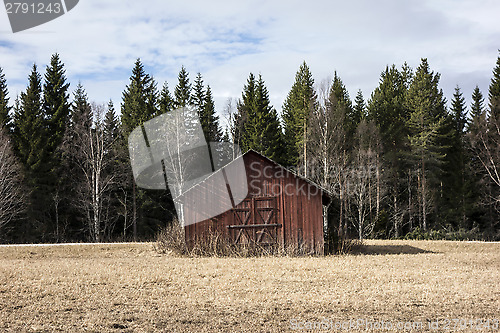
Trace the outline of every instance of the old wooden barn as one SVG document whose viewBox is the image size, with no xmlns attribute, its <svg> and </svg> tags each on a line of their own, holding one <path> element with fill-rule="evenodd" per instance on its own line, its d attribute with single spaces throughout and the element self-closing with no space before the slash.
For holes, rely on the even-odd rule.
<svg viewBox="0 0 500 333">
<path fill-rule="evenodd" d="M 224 240 L 237 245 L 241 244 L 276 245 L 286 248 L 292 248 L 311 253 L 323 254 L 324 248 L 323 219 L 323 209 L 330 201 L 330 195 L 317 185 L 305 178 L 298 176 L 272 160 L 250 149 L 242 157 L 245 165 L 248 194 L 244 200 L 229 210 L 216 216 L 185 227 L 185 235 L 188 246 L 192 246 L 195 240 L 205 239 L 210 235 L 216 234 L 222 236 Z M 195 209 L 184 211 L 184 215 L 197 214 Z M 196 186 L 190 190 L 196 191 Z"/>
</svg>

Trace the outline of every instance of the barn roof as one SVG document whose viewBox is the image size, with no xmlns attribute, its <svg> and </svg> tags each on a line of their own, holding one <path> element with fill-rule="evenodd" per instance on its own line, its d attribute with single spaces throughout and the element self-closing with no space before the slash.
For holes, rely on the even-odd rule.
<svg viewBox="0 0 500 333">
<path fill-rule="evenodd" d="M 323 205 L 327 205 L 330 203 L 331 199 L 331 193 L 322 187 L 311 180 L 305 177 L 299 175 L 295 172 L 281 165 L 273 160 L 258 152 L 254 150 L 251 149 L 246 152 L 242 155 L 244 156 L 249 154 L 253 154 L 263 158 L 264 159 L 291 174 L 295 177 L 300 179 L 304 181 L 318 189 L 321 190 L 322 194 L 322 201 Z"/>
<path fill-rule="evenodd" d="M 286 172 L 292 175 L 297 178 L 302 180 L 314 187 L 320 190 L 322 194 L 322 204 L 326 206 L 330 203 L 332 198 L 331 193 L 319 185 L 307 178 L 299 175 L 295 172 L 281 165 L 273 160 L 258 152 L 251 149 L 241 155 L 244 156 L 251 154 L 257 155 L 270 163 L 282 169 Z M 184 194 L 196 188 L 199 184 L 204 182 L 208 179 L 213 176 L 213 173 L 207 176 L 204 180 L 190 188 L 176 198 L 174 198 L 174 201 L 184 196 Z M 233 161 L 229 163 L 230 165 Z"/>
</svg>

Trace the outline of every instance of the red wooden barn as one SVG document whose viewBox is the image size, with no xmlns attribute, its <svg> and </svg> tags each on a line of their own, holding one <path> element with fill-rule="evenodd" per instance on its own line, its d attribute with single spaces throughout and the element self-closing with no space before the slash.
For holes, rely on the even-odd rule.
<svg viewBox="0 0 500 333">
<path fill-rule="evenodd" d="M 242 244 L 279 245 L 284 248 L 291 247 L 307 252 L 323 254 L 324 248 L 323 219 L 323 206 L 330 202 L 330 195 L 317 185 L 305 178 L 298 176 L 272 160 L 250 149 L 242 156 L 246 171 L 248 194 L 244 200 L 228 211 L 215 217 L 185 226 L 185 235 L 187 243 L 192 245 L 194 240 L 201 239 L 215 232 L 223 236 L 226 241 L 235 244 Z M 194 210 L 184 212 L 184 214 L 197 214 Z M 196 186 L 189 190 L 196 191 Z"/>
</svg>

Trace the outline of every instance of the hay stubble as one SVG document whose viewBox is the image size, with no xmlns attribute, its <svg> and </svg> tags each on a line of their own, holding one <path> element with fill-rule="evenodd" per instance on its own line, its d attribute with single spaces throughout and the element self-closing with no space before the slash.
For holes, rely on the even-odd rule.
<svg viewBox="0 0 500 333">
<path fill-rule="evenodd" d="M 289 331 L 291 318 L 302 321 L 341 320 L 364 318 L 395 321 L 426 320 L 461 318 L 467 319 L 500 318 L 500 244 L 429 241 L 369 241 L 373 254 L 317 257 L 201 258 L 192 258 L 155 254 L 151 244 L 0 248 L 0 331 L 50 332 L 55 331 L 122 332 L 217 332 L 221 331 L 272 332 Z"/>
</svg>

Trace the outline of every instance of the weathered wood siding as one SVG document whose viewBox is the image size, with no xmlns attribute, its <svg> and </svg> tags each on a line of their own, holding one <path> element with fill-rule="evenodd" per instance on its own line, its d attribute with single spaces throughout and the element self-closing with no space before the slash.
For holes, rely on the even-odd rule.
<svg viewBox="0 0 500 333">
<path fill-rule="evenodd" d="M 220 215 L 185 227 L 185 233 L 188 244 L 192 244 L 194 239 L 202 239 L 216 232 L 229 242 L 245 243 L 253 241 L 266 244 L 275 242 L 284 247 L 291 247 L 322 254 L 324 246 L 323 231 L 323 200 L 326 195 L 315 185 L 291 173 L 276 163 L 255 152 L 249 151 L 243 155 L 244 162 L 247 174 L 248 194 L 247 198 L 233 209 Z M 193 211 L 185 211 L 185 214 L 200 214 Z M 198 195 L 197 200 L 206 200 Z"/>
</svg>

